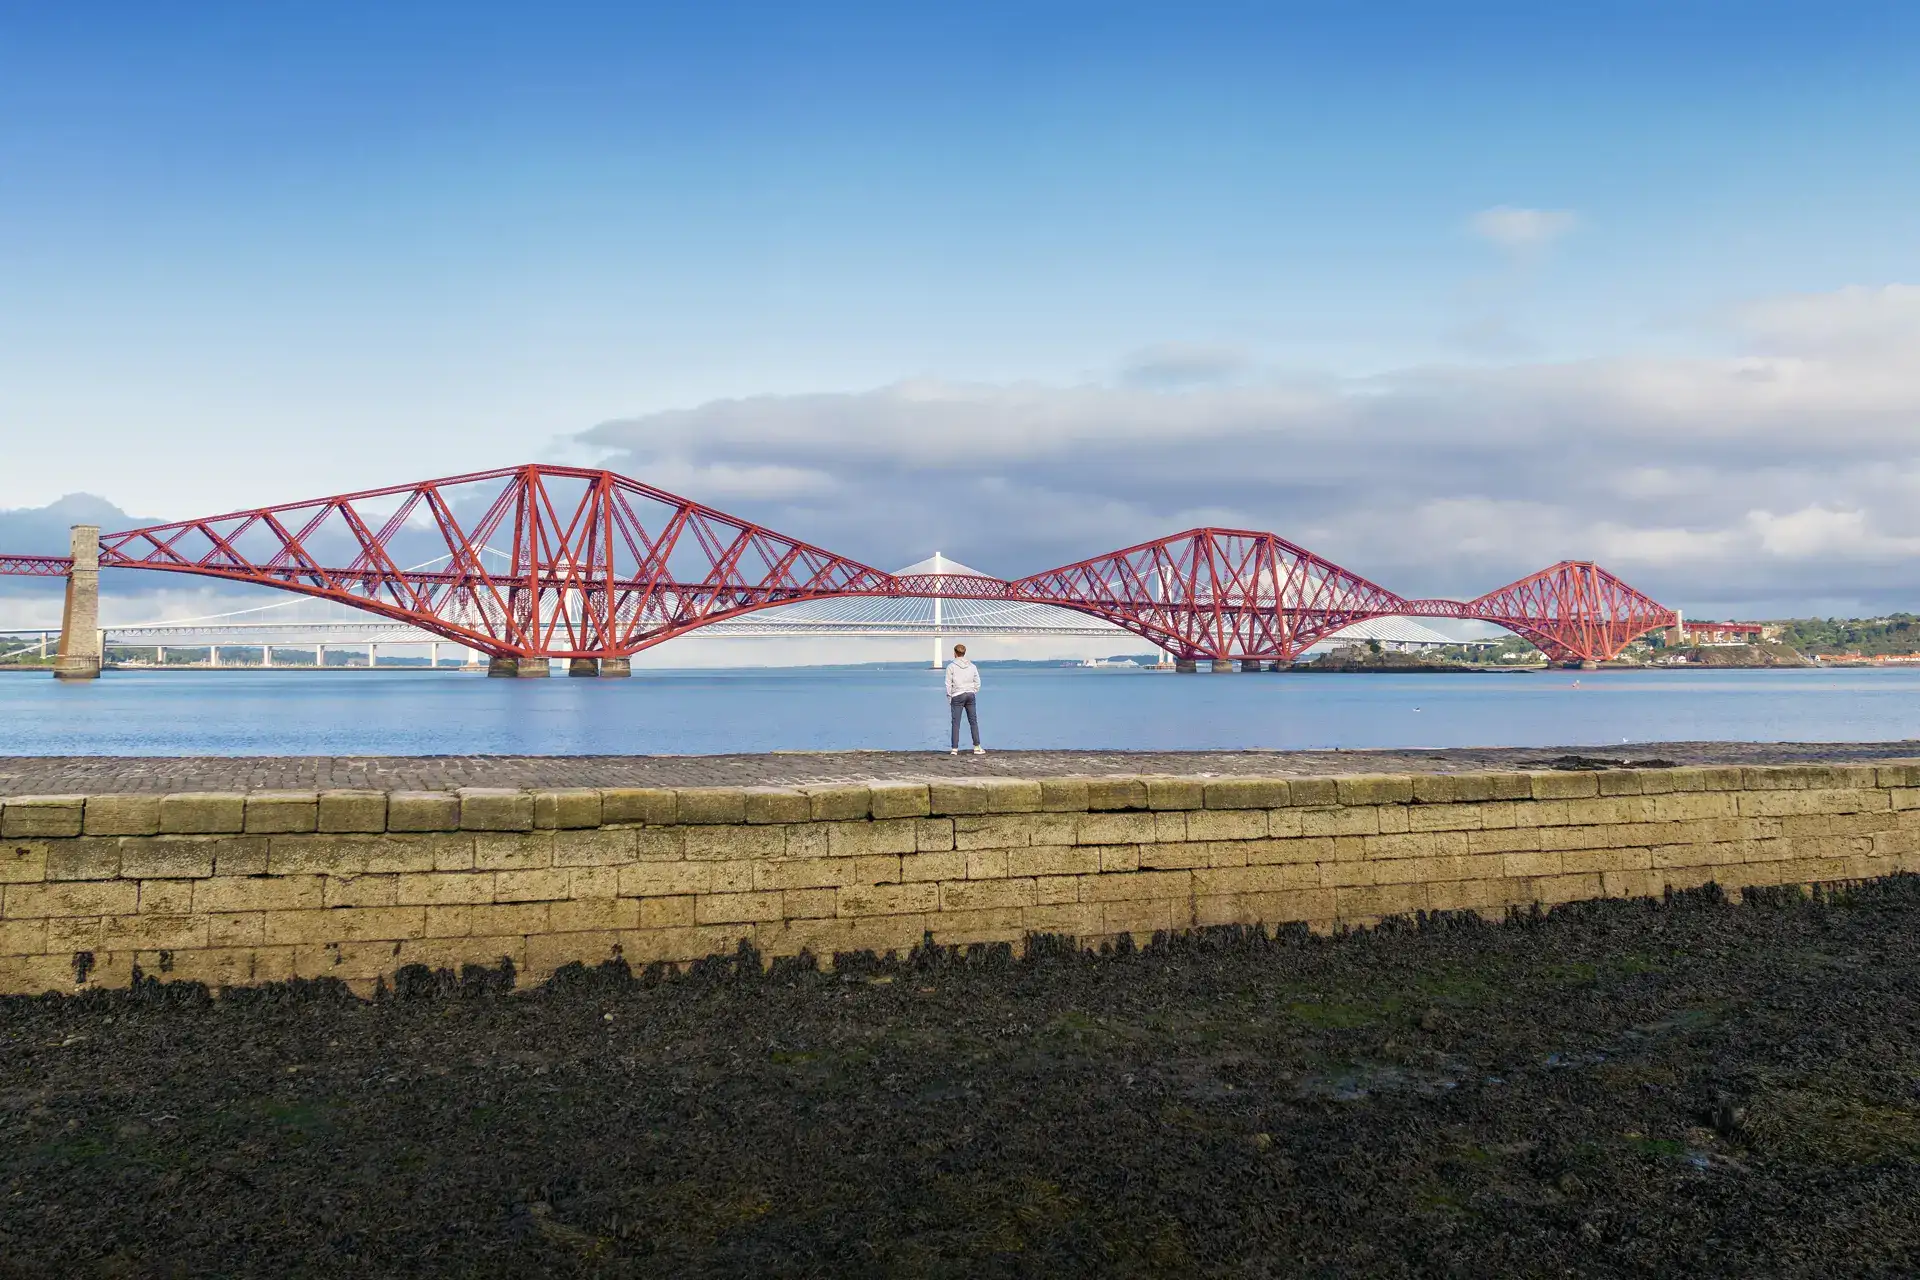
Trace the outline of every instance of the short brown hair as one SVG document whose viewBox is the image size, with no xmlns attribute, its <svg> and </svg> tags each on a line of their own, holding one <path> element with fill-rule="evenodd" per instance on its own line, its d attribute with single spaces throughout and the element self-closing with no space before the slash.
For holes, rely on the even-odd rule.
<svg viewBox="0 0 1920 1280">
<path fill-rule="evenodd" d="M 966 655 L 966 646 L 963 644 L 955 644 L 953 652 L 956 657 L 960 657 Z"/>
</svg>

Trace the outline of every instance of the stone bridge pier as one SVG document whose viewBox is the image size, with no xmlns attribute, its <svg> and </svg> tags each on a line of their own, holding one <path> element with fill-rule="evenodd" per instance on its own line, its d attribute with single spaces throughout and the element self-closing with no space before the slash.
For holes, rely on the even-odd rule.
<svg viewBox="0 0 1920 1280">
<path fill-rule="evenodd" d="M 71 527 L 70 539 L 72 566 L 67 580 L 61 636 L 53 668 L 55 678 L 63 680 L 98 679 L 104 650 L 99 622 L 99 526 L 77 525 Z"/>
</svg>

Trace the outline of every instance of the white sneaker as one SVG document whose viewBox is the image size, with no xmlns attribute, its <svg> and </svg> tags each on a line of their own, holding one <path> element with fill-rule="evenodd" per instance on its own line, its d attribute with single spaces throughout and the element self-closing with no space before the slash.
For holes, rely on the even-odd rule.
<svg viewBox="0 0 1920 1280">
<path fill-rule="evenodd" d="M 958 756 L 959 752 L 958 747 L 950 750 L 950 755 Z"/>
<path fill-rule="evenodd" d="M 984 747 L 977 745 L 973 747 L 973 754 L 978 755 L 986 754 Z"/>
</svg>

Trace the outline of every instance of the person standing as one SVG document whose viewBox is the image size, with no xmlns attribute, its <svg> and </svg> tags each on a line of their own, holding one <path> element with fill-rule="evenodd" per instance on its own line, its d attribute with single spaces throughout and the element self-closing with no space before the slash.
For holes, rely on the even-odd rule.
<svg viewBox="0 0 1920 1280">
<path fill-rule="evenodd" d="M 976 702 L 981 680 L 978 668 L 966 658 L 966 645 L 956 644 L 953 651 L 954 657 L 945 670 L 945 686 L 949 702 L 951 723 L 950 754 L 959 755 L 961 717 L 964 712 L 970 730 L 974 754 L 984 754 L 978 723 Z"/>
</svg>

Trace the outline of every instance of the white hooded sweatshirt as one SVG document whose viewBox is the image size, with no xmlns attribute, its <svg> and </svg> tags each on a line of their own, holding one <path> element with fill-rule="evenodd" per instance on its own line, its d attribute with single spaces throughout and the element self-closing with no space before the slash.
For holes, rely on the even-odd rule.
<svg viewBox="0 0 1920 1280">
<path fill-rule="evenodd" d="M 964 657 L 955 657 L 945 669 L 945 685 L 948 698 L 967 693 L 977 693 L 981 686 L 981 680 L 978 668 Z"/>
</svg>

